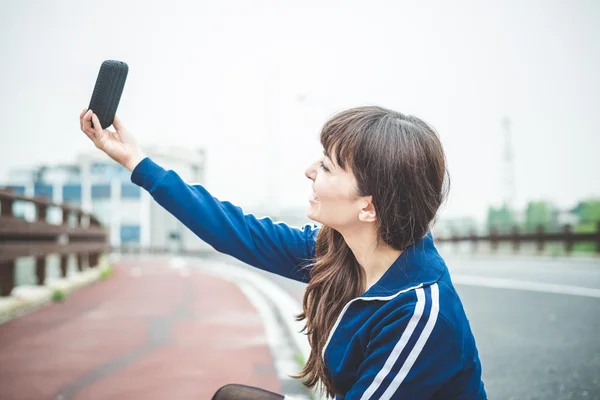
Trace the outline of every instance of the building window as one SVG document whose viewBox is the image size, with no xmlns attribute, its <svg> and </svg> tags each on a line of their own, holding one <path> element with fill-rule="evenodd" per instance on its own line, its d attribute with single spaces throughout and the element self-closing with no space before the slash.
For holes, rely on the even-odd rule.
<svg viewBox="0 0 600 400">
<path fill-rule="evenodd" d="M 140 244 L 140 225 L 121 225 L 120 230 L 120 237 L 121 243 L 135 243 Z"/>
<path fill-rule="evenodd" d="M 123 183 L 121 187 L 121 197 L 124 199 L 139 199 L 141 195 L 141 188 L 138 186 L 134 184 L 127 183 Z"/>
<path fill-rule="evenodd" d="M 97 175 L 104 174 L 107 168 L 107 164 L 105 163 L 101 163 L 95 162 L 90 165 L 90 173 L 93 175 Z"/>
<path fill-rule="evenodd" d="M 131 174 L 126 168 L 119 164 L 115 163 L 109 163 L 95 162 L 90 165 L 90 171 L 91 175 L 99 179 L 109 181 L 115 178 L 122 178 L 129 179 Z"/>
<path fill-rule="evenodd" d="M 91 187 L 91 196 L 93 200 L 108 199 L 110 198 L 111 194 L 111 189 L 110 184 L 93 184 Z"/>
<path fill-rule="evenodd" d="M 34 186 L 34 197 L 41 197 L 46 198 L 50 200 L 52 200 L 53 193 L 53 189 L 52 185 L 37 183 Z"/>
<path fill-rule="evenodd" d="M 67 184 L 63 186 L 63 202 L 80 202 L 81 200 L 82 192 L 81 185 L 79 184 Z"/>
<path fill-rule="evenodd" d="M 13 194 L 21 195 L 21 196 L 25 195 L 25 186 L 17 185 L 9 185 L 5 187 L 7 188 L 5 189 L 12 190 Z"/>
</svg>

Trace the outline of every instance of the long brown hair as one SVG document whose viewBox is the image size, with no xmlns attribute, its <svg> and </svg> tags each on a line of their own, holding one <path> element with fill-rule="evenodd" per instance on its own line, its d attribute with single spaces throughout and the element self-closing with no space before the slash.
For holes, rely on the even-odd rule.
<svg viewBox="0 0 600 400">
<path fill-rule="evenodd" d="M 338 165 L 346 171 L 351 171 L 357 180 L 357 196 L 372 196 L 377 217 L 378 241 L 402 251 L 423 237 L 427 232 L 447 194 L 449 186 L 446 161 L 441 142 L 433 129 L 420 119 L 380 107 L 370 106 L 350 109 L 336 114 L 322 128 L 320 139 L 326 154 L 330 156 L 334 154 Z M 305 292 L 303 302 L 303 312 L 296 317 L 298 321 L 306 320 L 305 329 L 311 348 L 309 359 L 301 372 L 296 378 L 301 378 L 308 388 L 318 387 L 332 397 L 337 393 L 322 357 L 322 352 L 329 334 L 342 309 L 346 303 L 364 293 L 367 284 L 364 272 L 340 233 L 330 227 L 322 226 L 316 241 L 315 260 L 311 266 L 310 280 Z"/>
</svg>

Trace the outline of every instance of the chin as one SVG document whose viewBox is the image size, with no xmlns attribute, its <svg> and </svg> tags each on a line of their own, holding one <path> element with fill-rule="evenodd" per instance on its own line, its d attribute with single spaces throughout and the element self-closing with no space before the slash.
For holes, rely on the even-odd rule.
<svg viewBox="0 0 600 400">
<path fill-rule="evenodd" d="M 309 207 L 306 213 L 307 217 L 311 220 L 315 222 L 321 223 L 321 221 L 319 221 L 316 215 L 314 214 L 316 214 L 312 208 L 313 207 Z"/>
<path fill-rule="evenodd" d="M 322 224 L 322 223 L 319 219 L 315 218 L 314 218 L 310 215 L 308 215 L 308 218 L 312 221 L 316 223 Z"/>
</svg>

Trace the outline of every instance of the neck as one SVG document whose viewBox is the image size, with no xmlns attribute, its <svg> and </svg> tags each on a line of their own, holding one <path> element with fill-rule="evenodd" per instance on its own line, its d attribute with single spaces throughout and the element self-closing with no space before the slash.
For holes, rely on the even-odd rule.
<svg viewBox="0 0 600 400">
<path fill-rule="evenodd" d="M 366 278 L 366 291 L 376 283 L 396 260 L 402 252 L 391 247 L 384 243 L 377 246 L 377 232 L 374 226 L 369 225 L 367 229 L 363 226 L 358 229 L 351 230 L 341 233 L 354 255 L 358 262 L 365 272 Z"/>
</svg>

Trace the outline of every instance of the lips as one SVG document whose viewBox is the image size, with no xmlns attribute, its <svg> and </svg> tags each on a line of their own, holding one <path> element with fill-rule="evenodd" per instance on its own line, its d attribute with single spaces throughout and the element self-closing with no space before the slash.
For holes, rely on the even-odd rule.
<svg viewBox="0 0 600 400">
<path fill-rule="evenodd" d="M 314 188 L 311 194 L 310 200 L 313 201 L 318 202 L 319 200 L 317 196 L 316 195 L 316 191 L 315 193 Z"/>
</svg>

